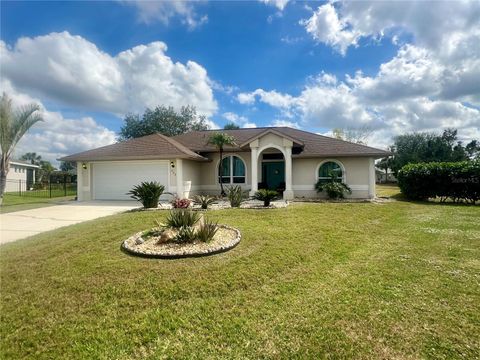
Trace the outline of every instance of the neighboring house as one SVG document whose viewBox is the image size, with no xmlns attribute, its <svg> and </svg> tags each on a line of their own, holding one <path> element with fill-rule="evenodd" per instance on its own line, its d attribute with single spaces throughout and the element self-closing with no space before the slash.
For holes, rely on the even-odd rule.
<svg viewBox="0 0 480 360">
<path fill-rule="evenodd" d="M 330 172 L 335 169 L 343 181 L 352 188 L 352 198 L 371 198 L 375 196 L 375 169 L 374 160 L 391 154 L 386 151 L 287 127 L 268 127 L 231 130 L 218 130 L 196 131 L 173 137 L 156 134 L 130 140 L 64 157 L 61 161 L 77 161 L 78 185 L 78 200 L 106 199 L 129 199 L 127 192 L 135 185 L 143 181 L 157 181 L 165 185 L 165 191 L 175 193 L 181 198 L 189 197 L 197 193 L 218 195 L 220 191 L 219 152 L 209 141 L 210 136 L 216 132 L 226 133 L 234 137 L 237 146 L 225 148 L 223 163 L 223 184 L 228 185 L 240 185 L 252 195 L 260 187 L 266 187 L 283 191 L 283 198 L 290 199 L 297 197 L 318 197 L 313 187 L 319 178 L 327 181 Z"/>
<path fill-rule="evenodd" d="M 35 182 L 35 173 L 40 167 L 24 161 L 15 160 L 10 162 L 10 169 L 7 175 L 5 192 L 14 192 L 25 191 L 31 188 Z"/>
<path fill-rule="evenodd" d="M 397 180 L 393 173 L 394 172 L 390 169 L 388 169 L 388 177 L 386 177 L 386 174 L 384 169 L 380 169 L 376 168 L 376 182 L 379 183 L 386 183 L 391 182 L 389 183 L 397 182 Z"/>
</svg>

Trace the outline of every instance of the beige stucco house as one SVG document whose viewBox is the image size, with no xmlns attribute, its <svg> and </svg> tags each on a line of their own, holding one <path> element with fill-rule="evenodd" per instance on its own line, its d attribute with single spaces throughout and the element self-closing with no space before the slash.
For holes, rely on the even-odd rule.
<svg viewBox="0 0 480 360">
<path fill-rule="evenodd" d="M 168 192 L 177 194 L 178 197 L 185 198 L 197 194 L 220 194 L 220 178 L 225 185 L 239 185 L 252 194 L 260 188 L 271 188 L 280 191 L 285 199 L 291 199 L 295 197 L 318 197 L 314 187 L 319 178 L 327 180 L 331 171 L 335 171 L 352 189 L 351 198 L 371 198 L 375 196 L 375 160 L 390 154 L 386 151 L 287 127 L 269 127 L 248 129 L 196 131 L 173 137 L 156 134 L 130 140 L 64 157 L 60 161 L 77 161 L 78 185 L 78 200 L 129 200 L 127 193 L 133 186 L 143 181 L 157 181 L 163 184 Z M 225 148 L 223 159 L 223 177 L 219 174 L 220 152 L 208 142 L 213 132 L 224 132 L 234 137 L 236 145 Z"/>
</svg>

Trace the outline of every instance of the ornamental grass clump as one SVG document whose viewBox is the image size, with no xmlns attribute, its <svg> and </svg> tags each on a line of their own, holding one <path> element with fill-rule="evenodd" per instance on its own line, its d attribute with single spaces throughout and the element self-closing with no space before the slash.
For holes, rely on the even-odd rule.
<svg viewBox="0 0 480 360">
<path fill-rule="evenodd" d="M 132 198 L 136 200 L 141 202 L 144 208 L 157 208 L 160 196 L 164 193 L 165 187 L 157 182 L 153 181 L 151 182 L 143 182 L 140 184 L 133 187 L 132 190 L 127 193 Z"/>
<path fill-rule="evenodd" d="M 227 193 L 227 197 L 230 203 L 231 207 L 240 207 L 241 203 L 242 203 L 244 198 L 244 194 L 243 190 L 240 185 L 236 185 L 234 186 L 230 186 L 226 188 Z"/>
<path fill-rule="evenodd" d="M 266 207 L 270 206 L 270 202 L 273 200 L 277 199 L 278 195 L 278 192 L 273 190 L 265 189 L 260 189 L 254 194 L 253 199 L 263 201 L 264 205 L 262 206 Z"/>
<path fill-rule="evenodd" d="M 216 200 L 215 197 L 213 197 L 206 195 L 195 195 L 193 199 L 194 203 L 195 203 L 201 206 L 201 209 L 206 210 L 207 210 L 209 205 L 213 204 Z"/>
</svg>

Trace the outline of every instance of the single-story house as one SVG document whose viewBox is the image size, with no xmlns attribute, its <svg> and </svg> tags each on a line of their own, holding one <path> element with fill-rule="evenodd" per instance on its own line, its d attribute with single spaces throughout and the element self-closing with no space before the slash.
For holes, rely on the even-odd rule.
<svg viewBox="0 0 480 360">
<path fill-rule="evenodd" d="M 382 169 L 376 168 L 376 182 L 379 183 L 392 183 L 397 182 L 397 180 L 391 169 L 388 169 L 388 178 L 387 176 L 384 169 Z"/>
<path fill-rule="evenodd" d="M 172 137 L 156 134 L 129 140 L 64 157 L 58 160 L 77 162 L 78 186 L 78 200 L 121 200 L 129 199 L 127 192 L 134 186 L 143 181 L 157 181 L 164 185 L 166 190 L 182 198 L 190 197 L 196 194 L 220 194 L 220 177 L 225 185 L 239 185 L 252 194 L 261 187 L 275 189 L 282 191 L 284 199 L 291 199 L 295 197 L 318 197 L 313 185 L 320 179 L 327 180 L 333 170 L 352 190 L 351 198 L 371 198 L 375 196 L 375 159 L 390 155 L 389 152 L 371 147 L 324 136 L 288 127 L 266 127 L 231 130 L 217 130 L 195 131 Z M 233 137 L 236 144 L 225 148 L 223 158 L 223 177 L 219 173 L 220 151 L 209 143 L 210 136 L 216 132 L 227 133 Z"/>
<path fill-rule="evenodd" d="M 35 182 L 35 173 L 40 167 L 37 165 L 32 164 L 28 162 L 17 160 L 13 160 L 9 162 L 10 168 L 6 178 L 6 185 L 5 192 L 22 192 L 27 190 L 31 188 Z"/>
</svg>

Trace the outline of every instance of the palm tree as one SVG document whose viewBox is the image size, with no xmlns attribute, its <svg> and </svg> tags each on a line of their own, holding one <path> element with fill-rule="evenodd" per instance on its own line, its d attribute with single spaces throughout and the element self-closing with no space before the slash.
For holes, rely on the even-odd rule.
<svg viewBox="0 0 480 360">
<path fill-rule="evenodd" d="M 34 165 L 40 165 L 42 160 L 42 159 L 41 155 L 37 155 L 36 152 L 28 152 L 21 156 L 20 160 L 29 161 Z"/>
<path fill-rule="evenodd" d="M 6 185 L 6 179 L 9 169 L 9 163 L 15 147 L 18 142 L 29 129 L 36 123 L 43 120 L 41 116 L 38 112 L 40 109 L 39 105 L 35 104 L 29 104 L 21 107 L 14 110 L 12 106 L 12 101 L 5 92 L 0 99 L 0 146 L 1 150 L 0 171 L 0 206 L 3 201 L 3 197 Z"/>
<path fill-rule="evenodd" d="M 208 143 L 214 145 L 219 149 L 220 153 L 220 169 L 219 167 L 220 174 L 221 196 L 225 196 L 226 194 L 223 187 L 223 154 L 224 146 L 230 145 L 231 146 L 235 146 L 236 144 L 234 140 L 234 137 L 227 134 L 217 132 L 210 136 Z"/>
</svg>

